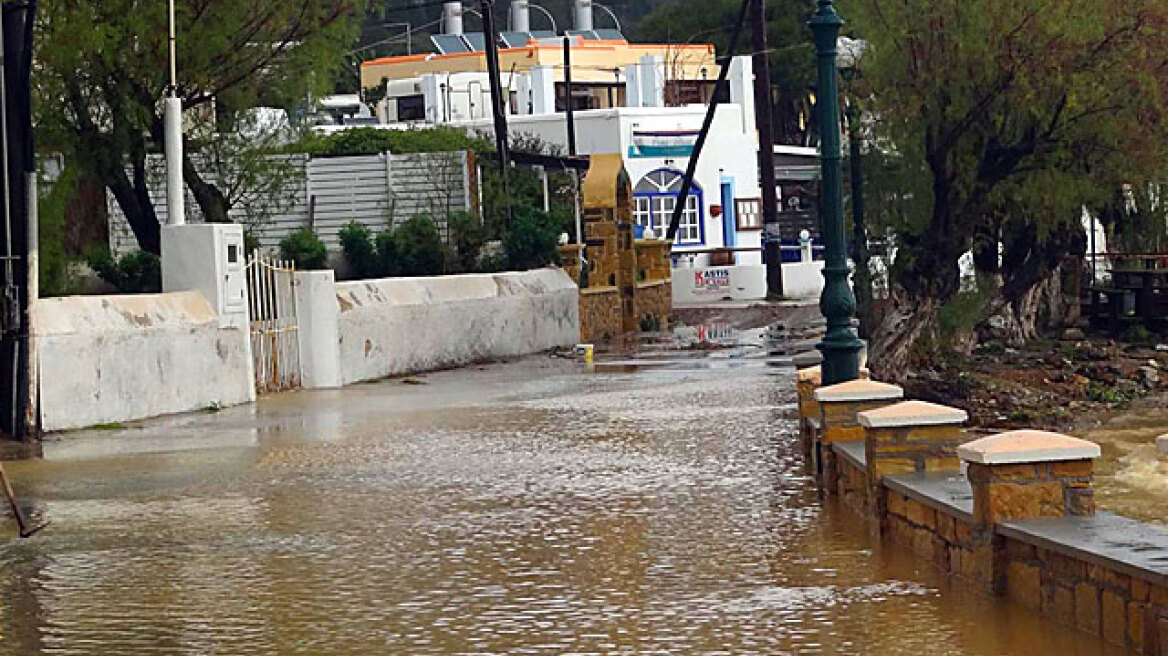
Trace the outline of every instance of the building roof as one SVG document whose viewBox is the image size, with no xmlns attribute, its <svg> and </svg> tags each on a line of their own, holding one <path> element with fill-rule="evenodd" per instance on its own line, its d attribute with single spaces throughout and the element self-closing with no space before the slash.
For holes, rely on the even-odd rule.
<svg viewBox="0 0 1168 656">
<path fill-rule="evenodd" d="M 661 56 L 666 63 L 668 79 L 701 80 L 703 68 L 709 81 L 716 78 L 715 47 L 710 44 L 633 44 L 618 40 L 588 40 L 572 45 L 573 80 L 580 83 L 613 83 L 617 77 L 615 71 L 623 72 L 623 67 L 639 62 L 643 56 Z M 379 58 L 362 62 L 362 82 L 365 87 L 377 86 L 383 79 L 397 80 L 414 78 L 433 73 L 486 72 L 486 52 L 477 51 L 442 54 L 422 54 Z M 558 79 L 562 79 L 563 45 L 532 41 L 522 48 L 499 48 L 500 69 L 505 72 L 527 73 L 533 66 L 552 66 Z"/>
</svg>

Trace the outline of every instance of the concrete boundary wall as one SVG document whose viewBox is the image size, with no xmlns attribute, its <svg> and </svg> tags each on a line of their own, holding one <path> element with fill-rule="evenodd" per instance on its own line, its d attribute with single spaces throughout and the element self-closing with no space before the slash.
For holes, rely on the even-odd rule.
<svg viewBox="0 0 1168 656">
<path fill-rule="evenodd" d="M 46 298 L 34 304 L 32 319 L 35 346 L 40 362 L 41 423 L 44 431 L 60 431 L 250 402 L 255 398 L 247 331 L 236 328 L 220 328 L 218 316 L 207 301 L 198 291 L 152 295 Z"/>
<path fill-rule="evenodd" d="M 580 338 L 579 293 L 575 283 L 560 269 L 546 269 L 528 272 L 417 278 L 395 278 L 331 284 L 331 272 L 305 272 L 300 275 L 299 296 L 301 349 L 305 387 L 335 387 L 397 375 L 454 367 L 480 361 L 526 355 L 575 344 Z"/>
</svg>

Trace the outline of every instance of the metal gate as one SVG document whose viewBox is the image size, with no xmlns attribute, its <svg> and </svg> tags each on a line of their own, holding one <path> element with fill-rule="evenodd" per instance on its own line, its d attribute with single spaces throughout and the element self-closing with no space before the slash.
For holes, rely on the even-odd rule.
<svg viewBox="0 0 1168 656">
<path fill-rule="evenodd" d="M 251 344 L 257 391 L 263 393 L 282 391 L 300 387 L 301 377 L 296 297 L 295 292 L 295 263 L 291 261 L 274 260 L 256 250 L 248 260 L 247 273 Z"/>
</svg>

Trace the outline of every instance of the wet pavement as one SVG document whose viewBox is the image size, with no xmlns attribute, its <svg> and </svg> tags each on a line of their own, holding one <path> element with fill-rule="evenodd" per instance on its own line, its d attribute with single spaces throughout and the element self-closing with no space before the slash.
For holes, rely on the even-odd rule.
<svg viewBox="0 0 1168 656">
<path fill-rule="evenodd" d="M 668 363 L 619 373 L 588 373 L 569 361 L 544 357 L 420 377 L 421 386 L 388 381 L 338 391 L 293 393 L 265 399 L 256 406 L 152 422 L 125 430 L 71 435 L 44 446 L 44 459 L 6 464 L 32 515 L 52 525 L 31 540 L 18 540 L 7 516 L 0 523 L 0 654 L 678 654 L 853 654 L 1090 655 L 1122 652 L 950 581 L 902 549 L 872 539 L 852 515 L 820 498 L 802 465 L 795 428 L 793 372 L 748 341 L 741 348 L 713 353 L 639 354 L 635 359 Z"/>
</svg>

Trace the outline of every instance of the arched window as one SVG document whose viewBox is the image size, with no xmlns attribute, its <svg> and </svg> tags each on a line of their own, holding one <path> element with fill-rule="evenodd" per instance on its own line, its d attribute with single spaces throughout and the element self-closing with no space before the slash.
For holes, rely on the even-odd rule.
<svg viewBox="0 0 1168 656">
<path fill-rule="evenodd" d="M 673 169 L 658 169 L 643 177 L 634 188 L 634 218 L 637 224 L 651 228 L 657 238 L 665 238 L 684 180 L 684 173 Z M 703 206 L 701 189 L 695 182 L 690 189 L 685 209 L 682 215 L 676 240 L 677 244 L 703 244 L 704 240 L 702 221 Z"/>
</svg>

